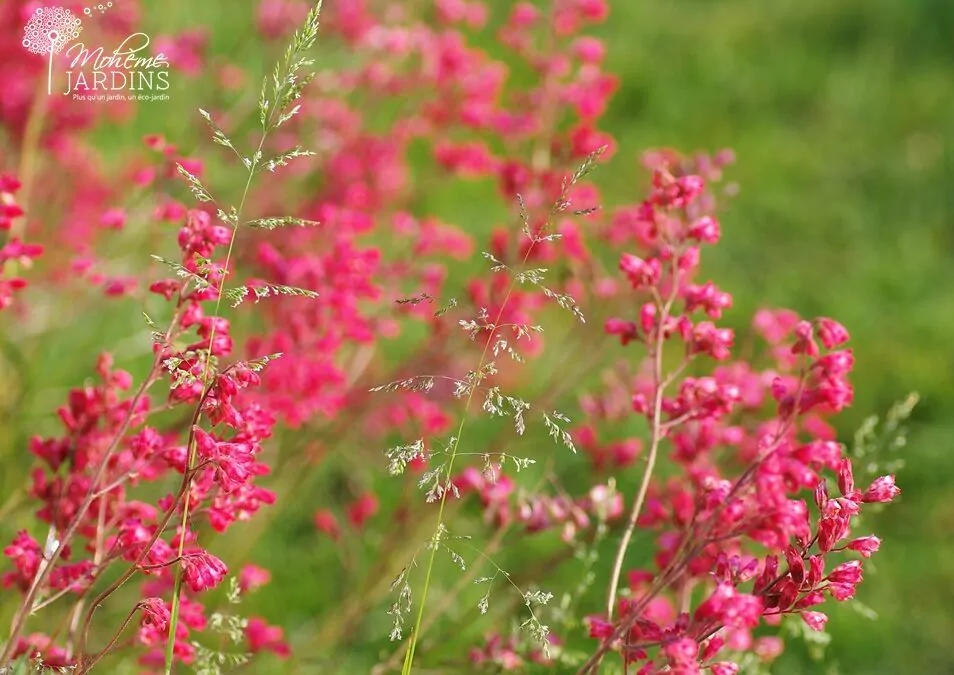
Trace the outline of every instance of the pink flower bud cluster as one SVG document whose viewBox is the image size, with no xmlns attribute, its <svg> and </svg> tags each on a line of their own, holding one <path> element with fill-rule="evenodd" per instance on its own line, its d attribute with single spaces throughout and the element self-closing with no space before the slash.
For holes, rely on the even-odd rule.
<svg viewBox="0 0 954 675">
<path fill-rule="evenodd" d="M 0 309 L 29 310 L 21 272 L 43 253 L 29 279 L 73 299 L 80 280 L 110 298 L 134 296 L 164 314 L 153 334 L 153 366 L 140 380 L 102 354 L 92 379 L 72 388 L 58 411 L 60 431 L 30 438 L 27 448 L 36 461 L 27 490 L 38 521 L 6 545 L 2 587 L 22 594 L 26 617 L 37 599 L 59 597 L 81 609 L 69 636 L 31 632 L 21 621 L 11 654 L 40 654 L 48 666 L 82 668 L 97 656 L 86 642 L 92 624 L 97 646 L 114 634 L 97 608 L 120 603 L 115 590 L 137 588 L 131 646 L 146 673 L 163 668 L 177 574 L 183 581 L 173 645 L 178 662 L 195 663 L 194 639 L 210 627 L 205 598 L 231 574 L 212 537 L 241 526 L 278 498 L 268 487 L 277 424 L 302 431 L 282 436 L 282 466 L 305 467 L 333 452 L 360 465 L 366 458 L 356 446 L 397 436 L 421 439 L 421 451 L 406 464 L 415 481 L 434 466 L 461 407 L 452 382 L 442 379 L 380 399 L 368 394 L 368 382 L 427 373 L 467 374 L 485 348 L 501 363 L 564 348 L 535 330 L 560 297 L 564 309 L 577 303 L 605 335 L 561 363 L 580 362 L 580 373 L 555 368 L 542 390 L 579 396 L 579 410 L 569 430 L 580 455 L 572 470 L 592 468 L 584 487 L 526 490 L 509 463 L 480 469 L 458 464 L 448 486 L 496 532 L 550 533 L 579 548 L 598 530 L 638 528 L 649 551 L 647 569 L 623 569 L 630 584 L 587 621 L 595 661 L 614 650 L 639 673 L 737 673 L 732 653 L 752 652 L 768 663 L 782 651 L 782 640 L 760 634 L 788 614 L 823 629 L 823 601 L 851 599 L 880 538 L 851 531 L 854 518 L 872 503 L 890 502 L 900 494 L 891 475 L 856 489 L 850 464 L 828 420 L 853 401 L 848 330 L 830 318 L 804 320 L 792 311 L 760 310 L 751 325 L 764 344 L 739 357 L 731 293 L 701 275 L 702 253 L 724 237 L 716 208 L 730 152 L 684 156 L 670 149 L 647 151 L 641 161 L 652 175 L 646 199 L 613 207 L 579 165 L 609 161 L 617 145 L 600 124 L 619 82 L 605 67 L 607 46 L 586 32 L 609 18 L 609 0 L 493 3 L 477 0 L 439 0 L 423 15 L 391 2 L 325 2 L 320 41 L 349 56 L 339 70 L 321 72 L 303 93 L 300 112 L 266 140 L 264 157 L 300 144 L 316 152 L 280 168 L 284 180 L 251 189 L 246 202 L 257 214 L 290 214 L 318 225 L 235 233 L 211 207 L 188 209 L 177 167 L 205 180 L 205 164 L 154 133 L 112 181 L 83 134 L 96 123 L 122 121 L 131 108 L 69 105 L 51 98 L 38 151 L 48 153 L 57 180 L 31 180 L 30 216 L 58 224 L 43 246 L 20 241 L 19 181 L 0 177 L 0 236 L 13 231 L 0 248 Z M 340 498 L 326 489 L 306 494 L 320 546 L 347 546 L 383 523 L 407 525 L 419 517 L 419 500 L 386 501 L 373 471 L 362 465 Z M 19 47 L 19 33 L 35 2 L 14 0 L 0 7 L 0 126 L 23 138 L 44 64 Z M 141 274 L 130 274 L 109 249 L 142 212 L 155 232 L 170 230 L 179 254 Z M 270 298 L 257 307 L 263 319 L 247 335 L 233 329 L 220 288 L 254 291 L 278 286 L 308 289 L 318 296 Z M 513 671 L 546 660 L 541 650 L 496 633 L 470 653 L 471 662 Z M 180 76 L 197 77 L 207 65 L 205 33 L 192 30 L 155 39 Z M 285 40 L 312 5 L 304 0 L 260 0 L 254 19 L 263 39 Z M 283 630 L 253 616 L 244 630 L 248 651 L 290 655 Z M 603 365 L 609 352 L 630 358 L 636 349 L 640 360 L 608 371 L 598 391 L 580 394 L 576 379 Z M 128 34 L 138 23 L 138 3 L 125 1 L 102 19 L 106 34 Z M 234 63 L 213 72 L 217 83 L 230 92 L 246 90 L 247 75 Z M 269 582 L 268 571 L 248 566 L 238 574 L 241 590 L 251 592 Z M 494 375 L 502 390 L 519 389 L 527 372 L 515 365 Z M 509 213 L 481 242 L 469 232 L 487 213 Z M 493 205 L 440 203 L 463 185 Z M 494 257 L 494 273 L 462 265 L 477 249 Z M 545 267 L 547 287 L 514 282 L 514 274 Z M 401 335 L 417 348 L 394 365 L 389 341 Z M 158 193 L 145 210 L 124 201 L 126 193 Z M 211 112 L 225 130 L 240 126 L 225 110 Z M 668 470 L 650 473 L 657 456 Z"/>
<path fill-rule="evenodd" d="M 31 439 L 29 449 L 42 463 L 34 471 L 30 495 L 40 503 L 36 516 L 55 531 L 73 539 L 59 550 L 45 577 L 40 568 L 51 555 L 24 531 L 4 551 L 16 570 L 5 574 L 2 582 L 28 593 L 38 578 L 49 592 L 64 591 L 82 599 L 111 566 L 142 574 L 141 627 L 136 641 L 143 646 L 142 664 L 162 664 L 170 611 L 163 597 L 170 597 L 179 564 L 188 594 L 182 598 L 175 648 L 178 658 L 187 663 L 196 658 L 189 631 L 206 629 L 205 609 L 195 596 L 222 583 L 229 570 L 223 561 L 199 545 L 194 526 L 203 522 L 219 533 L 251 518 L 261 507 L 274 503 L 275 494 L 255 483 L 271 469 L 259 459 L 263 442 L 271 436 L 276 419 L 245 393 L 260 384 L 259 363 L 242 361 L 221 365 L 233 352 L 229 321 L 211 314 L 226 268 L 214 260 L 231 241 L 231 230 L 213 223 L 205 212 L 189 211 L 178 236 L 183 268 L 191 275 L 188 282 L 173 278 L 154 282 L 149 289 L 172 304 L 172 322 L 166 334 L 156 334 L 154 368 L 134 394 L 131 374 L 113 367 L 112 357 L 104 353 L 97 363 L 98 383 L 72 390 L 65 405 L 58 410 L 63 433 L 52 437 Z M 190 409 L 194 423 L 180 431 L 161 431 L 148 423 L 156 408 Z M 180 475 L 183 487 L 151 504 L 135 498 L 142 484 L 163 482 L 171 475 Z M 257 627 L 248 636 L 257 647 L 285 653 L 277 636 Z M 167 529 L 180 516 L 186 494 L 191 515 L 189 529 Z M 164 401 L 146 391 L 165 376 L 169 392 Z M 91 556 L 72 563 L 71 552 L 80 551 Z"/>
</svg>

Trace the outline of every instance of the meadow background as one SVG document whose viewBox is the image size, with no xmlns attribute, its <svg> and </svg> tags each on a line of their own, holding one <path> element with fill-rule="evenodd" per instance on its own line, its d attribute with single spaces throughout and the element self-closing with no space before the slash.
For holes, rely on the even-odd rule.
<svg viewBox="0 0 954 675">
<path fill-rule="evenodd" d="M 920 394 L 898 483 L 904 492 L 900 501 L 866 523 L 885 540 L 858 598 L 879 615 L 873 621 L 846 607 L 831 607 L 829 659 L 845 675 L 954 673 L 954 498 L 948 485 L 954 475 L 954 103 L 954 4 L 943 0 L 673 0 L 669 1 L 615 0 L 611 21 L 592 32 L 607 42 L 607 70 L 621 76 L 621 87 L 603 124 L 618 140 L 618 154 L 594 176 L 610 201 L 638 200 L 647 179 L 636 160 L 647 147 L 716 150 L 730 146 L 738 158 L 725 177 L 741 187 L 722 215 L 723 241 L 707 257 L 703 271 L 736 298 L 727 322 L 743 321 L 759 306 L 788 306 L 805 316 L 834 316 L 851 330 L 856 359 L 854 406 L 836 419 L 845 442 L 870 414 L 882 414 L 913 390 Z M 246 600 L 248 609 L 284 627 L 298 655 L 288 663 L 264 660 L 254 672 L 366 672 L 388 646 L 383 608 L 348 624 L 340 590 L 372 573 L 376 541 L 360 543 L 366 550 L 338 550 L 316 537 L 311 520 L 317 501 L 327 502 L 345 460 L 331 460 L 305 482 L 282 487 L 283 504 L 253 527 L 261 529 L 250 551 L 240 533 L 217 547 L 232 564 L 251 559 L 274 572 L 270 588 Z M 49 296 L 47 324 L 29 332 L 1 322 L 4 368 L 0 375 L 0 481 L 5 496 L 22 484 L 30 466 L 23 444 L 28 435 L 56 427 L 52 413 L 67 388 L 83 381 L 99 348 L 112 344 L 118 359 L 143 364 L 141 317 L 136 303 L 64 302 Z M 168 1 L 148 5 L 142 30 L 153 34 L 206 26 L 212 57 L 241 64 L 255 83 L 278 53 L 261 42 L 253 28 L 253 3 Z M 212 92 L 207 78 L 176 80 L 169 102 L 142 105 L 134 119 L 95 131 L 104 162 L 148 133 L 161 133 L 185 149 L 202 146 L 202 157 L 214 156 L 193 110 L 234 94 Z M 472 208 L 488 185 L 436 192 L 421 207 L 477 234 L 488 232 L 502 214 Z M 824 671 L 793 641 L 773 673 L 815 673 Z M 4 510 L 0 538 L 7 542 L 30 514 L 15 507 Z M 134 267 L 146 251 L 144 238 L 132 234 L 119 253 Z M 349 56 L 318 41 L 317 63 L 327 67 Z M 345 637 L 329 656 L 325 640 Z M 4 624 L 13 607 L 3 602 L 0 619 Z M 519 549 L 519 556 L 538 555 L 533 545 Z"/>
</svg>

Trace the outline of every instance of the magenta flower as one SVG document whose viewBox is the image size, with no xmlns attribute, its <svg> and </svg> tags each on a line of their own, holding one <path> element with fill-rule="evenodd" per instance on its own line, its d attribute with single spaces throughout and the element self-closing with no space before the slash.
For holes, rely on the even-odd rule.
<svg viewBox="0 0 954 675">
<path fill-rule="evenodd" d="M 892 501 L 896 497 L 902 492 L 895 484 L 895 479 L 894 475 L 888 475 L 876 479 L 863 494 L 862 499 L 865 503 L 878 502 L 884 503 Z"/>
<path fill-rule="evenodd" d="M 138 606 L 142 613 L 141 620 L 141 625 L 152 627 L 161 634 L 167 630 L 170 617 L 170 612 L 169 608 L 161 598 L 151 597 L 140 601 Z"/>
<path fill-rule="evenodd" d="M 185 555 L 182 560 L 182 564 L 185 581 L 194 592 L 200 592 L 218 585 L 224 578 L 229 570 L 221 560 L 207 552 L 200 552 Z"/>
</svg>

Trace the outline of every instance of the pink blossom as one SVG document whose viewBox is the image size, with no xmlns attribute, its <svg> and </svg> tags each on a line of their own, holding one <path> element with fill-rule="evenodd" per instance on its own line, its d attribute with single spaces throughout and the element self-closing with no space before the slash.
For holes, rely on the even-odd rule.
<svg viewBox="0 0 954 675">
<path fill-rule="evenodd" d="M 193 592 L 199 592 L 217 586 L 224 578 L 228 571 L 224 563 L 216 557 L 206 552 L 185 554 L 182 560 L 182 566 L 185 580 Z"/>
<path fill-rule="evenodd" d="M 847 545 L 847 549 L 859 552 L 865 558 L 869 558 L 873 553 L 878 551 L 881 543 L 881 539 L 875 536 L 871 535 L 853 540 Z"/>
<path fill-rule="evenodd" d="M 361 529 L 367 520 L 377 513 L 379 503 L 377 497 L 372 493 L 368 492 L 363 494 L 347 508 L 347 517 L 352 526 L 356 529 Z"/>
<path fill-rule="evenodd" d="M 804 622 L 811 628 L 816 631 L 823 631 L 828 620 L 828 618 L 826 614 L 820 612 L 810 611 L 805 611 L 800 613 L 800 615 Z"/>
<path fill-rule="evenodd" d="M 818 335 L 826 349 L 833 349 L 843 344 L 849 340 L 849 335 L 847 330 L 840 323 L 828 318 L 819 318 L 817 322 Z"/>
<path fill-rule="evenodd" d="M 340 535 L 340 528 L 338 524 L 337 519 L 328 509 L 318 510 L 314 517 L 314 522 L 317 529 L 327 535 L 333 540 L 337 540 Z"/>
<path fill-rule="evenodd" d="M 253 617 L 248 620 L 245 632 L 249 650 L 254 654 L 263 651 L 270 651 L 282 658 L 288 658 L 292 652 L 284 639 L 284 632 L 282 628 L 269 625 L 263 620 L 257 617 Z"/>
<path fill-rule="evenodd" d="M 867 503 L 877 502 L 882 503 L 891 501 L 901 493 L 900 488 L 896 487 L 894 475 L 887 475 L 876 479 L 862 495 L 862 500 Z"/>
<path fill-rule="evenodd" d="M 253 565 L 245 565 L 242 569 L 239 575 L 239 586 L 242 592 L 252 592 L 269 583 L 271 579 L 271 573 L 266 569 Z"/>
<path fill-rule="evenodd" d="M 142 613 L 141 621 L 144 626 L 149 626 L 153 628 L 161 634 L 167 631 L 170 617 L 170 610 L 164 601 L 159 598 L 151 597 L 140 601 L 139 606 Z"/>
</svg>

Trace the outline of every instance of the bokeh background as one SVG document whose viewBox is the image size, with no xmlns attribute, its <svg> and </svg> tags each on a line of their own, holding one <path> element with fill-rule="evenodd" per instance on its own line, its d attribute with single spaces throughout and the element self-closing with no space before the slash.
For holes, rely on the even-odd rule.
<svg viewBox="0 0 954 675">
<path fill-rule="evenodd" d="M 954 471 L 954 112 L 954 3 L 941 0 L 672 0 L 665 2 L 614 0 L 611 22 L 594 30 L 608 45 L 608 70 L 621 76 L 621 86 L 603 123 L 618 141 L 618 153 L 595 177 L 612 203 L 639 199 L 646 179 L 636 159 L 648 147 L 672 146 L 683 150 L 733 148 L 738 158 L 726 176 L 741 187 L 722 215 L 724 241 L 707 256 L 705 272 L 734 295 L 736 304 L 727 321 L 743 322 L 759 306 L 785 306 L 804 314 L 835 316 L 851 330 L 857 363 L 854 407 L 836 419 L 846 442 L 869 415 L 882 414 L 911 391 L 920 393 L 898 481 L 904 492 L 900 501 L 865 523 L 885 540 L 858 597 L 879 616 L 873 620 L 845 607 L 831 607 L 829 662 L 845 675 L 944 674 L 954 672 L 954 497 L 949 487 Z M 49 326 L 26 336 L 18 332 L 16 350 L 4 340 L 6 363 L 0 396 L 0 468 L 5 496 L 21 486 L 29 468 L 22 441 L 31 434 L 54 428 L 53 410 L 69 387 L 83 381 L 99 348 L 112 342 L 117 358 L 141 359 L 142 328 L 136 303 L 61 307 L 49 297 Z M 304 483 L 296 483 L 249 551 L 239 535 L 223 543 L 222 556 L 252 559 L 274 571 L 270 592 L 247 598 L 248 609 L 284 626 L 292 643 L 308 651 L 341 629 L 338 591 L 364 574 L 373 573 L 374 540 L 363 550 L 336 551 L 317 541 L 310 518 L 341 466 L 331 465 Z M 210 54 L 260 74 L 277 54 L 255 35 L 251 2 L 170 0 L 148 4 L 142 30 L 165 33 L 204 25 L 210 36 Z M 193 109 L 225 94 L 210 91 L 208 79 L 177 82 L 174 102 L 142 106 L 133 119 L 95 131 L 104 158 L 154 132 L 213 155 L 194 120 Z M 351 646 L 333 660 L 338 672 L 366 672 L 387 642 L 362 636 L 387 634 L 387 616 L 346 625 Z M 423 207 L 478 234 L 487 232 L 500 213 L 461 212 L 460 203 L 480 197 L 480 187 L 433 195 Z M 809 659 L 805 646 L 793 641 L 773 673 L 821 673 L 828 668 Z M 254 672 L 326 672 L 328 653 L 284 665 L 268 660 Z M 0 523 L 3 542 L 28 521 L 28 513 L 12 507 Z M 349 58 L 345 52 L 319 44 L 317 57 L 322 66 Z M 136 246 L 122 252 L 135 262 Z M 5 594 L 0 617 L 11 610 Z"/>
</svg>

